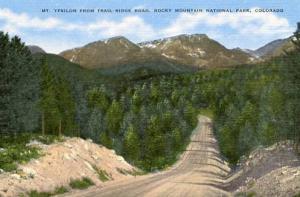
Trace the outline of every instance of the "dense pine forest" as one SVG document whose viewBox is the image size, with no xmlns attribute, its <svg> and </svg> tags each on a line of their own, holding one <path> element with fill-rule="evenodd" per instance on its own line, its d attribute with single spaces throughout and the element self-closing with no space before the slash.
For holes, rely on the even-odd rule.
<svg viewBox="0 0 300 197">
<path fill-rule="evenodd" d="M 10 38 L 8 34 L 0 33 L 0 78 L 1 82 L 0 119 L 1 142 L 0 147 L 8 146 L 2 139 L 17 139 L 24 134 L 58 136 L 79 136 L 83 138 L 90 138 L 94 141 L 115 150 L 133 164 L 147 171 L 151 171 L 164 168 L 174 162 L 179 154 L 183 151 L 193 130 L 197 124 L 197 115 L 204 112 L 209 114 L 214 122 L 214 131 L 219 141 L 221 151 L 231 164 L 236 164 L 241 156 L 247 154 L 254 148 L 261 145 L 269 145 L 281 140 L 292 139 L 297 147 L 300 141 L 299 120 L 299 91 L 300 53 L 299 34 L 295 36 L 296 50 L 285 55 L 256 65 L 242 65 L 234 68 L 205 70 L 192 73 L 173 74 L 169 73 L 158 73 L 142 69 L 125 75 L 113 76 L 105 75 L 99 70 L 89 70 L 67 61 L 57 55 L 43 54 L 32 55 L 29 50 L 18 37 Z M 0 168 L 11 158 L 8 154 L 0 156 Z"/>
</svg>

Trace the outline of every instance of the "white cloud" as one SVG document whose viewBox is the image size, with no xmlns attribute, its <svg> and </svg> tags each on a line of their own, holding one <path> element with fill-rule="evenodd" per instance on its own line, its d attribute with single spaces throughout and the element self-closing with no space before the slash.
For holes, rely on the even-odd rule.
<svg viewBox="0 0 300 197">
<path fill-rule="evenodd" d="M 8 32 L 17 34 L 22 29 L 29 29 L 31 28 L 41 30 L 57 30 L 72 31 L 77 30 L 86 33 L 99 35 L 105 37 L 116 36 L 120 35 L 129 36 L 133 36 L 137 38 L 137 40 L 146 39 L 150 38 L 154 35 L 154 31 L 151 25 L 146 24 L 143 19 L 137 16 L 128 16 L 123 18 L 119 21 L 107 20 L 98 20 L 94 22 L 83 24 L 74 23 L 66 22 L 56 18 L 51 17 L 43 19 L 36 17 L 31 17 L 24 13 L 19 14 L 15 13 L 10 10 L 6 8 L 0 8 L 0 21 L 4 21 L 3 30 Z"/>
<path fill-rule="evenodd" d="M 14 26 L 10 24 L 4 24 L 4 25 L 0 27 L 1 31 L 8 32 L 11 34 L 18 35 L 16 34 L 20 34 L 19 30 Z"/>
<path fill-rule="evenodd" d="M 92 32 L 100 32 L 100 34 L 106 37 L 116 36 L 120 35 L 137 37 L 138 40 L 143 39 L 145 39 L 153 37 L 154 33 L 154 31 L 151 25 L 146 24 L 143 19 L 137 16 L 127 16 L 129 17 L 124 17 L 121 21 L 101 20 L 88 24 L 84 27 L 83 28 L 87 30 L 85 31 Z"/>
<path fill-rule="evenodd" d="M 45 19 L 41 19 L 37 17 L 30 17 L 26 14 L 25 13 L 19 14 L 15 13 L 10 10 L 6 8 L 0 8 L 0 20 L 1 20 L 5 21 L 6 25 L 7 26 L 14 27 L 14 29 L 23 28 L 30 28 L 47 29 L 51 29 L 59 26 L 63 24 L 62 21 L 58 20 L 58 19 L 50 17 Z"/>
<path fill-rule="evenodd" d="M 206 21 L 208 17 L 208 14 L 204 13 L 193 14 L 183 13 L 179 15 L 175 21 L 170 24 L 171 25 L 162 30 L 162 34 L 165 36 L 174 36 L 179 34 L 183 34 L 190 31 L 195 29 L 201 22 L 202 21 Z"/>
<path fill-rule="evenodd" d="M 278 16 L 273 13 L 262 13 L 264 12 L 256 13 L 223 13 L 197 13 L 193 14 L 185 13 L 180 14 L 178 18 L 168 27 L 162 31 L 162 34 L 166 36 L 181 34 L 195 30 L 197 28 L 202 27 L 207 29 L 211 29 L 223 26 L 229 27 L 233 30 L 240 34 L 244 35 L 248 34 L 258 36 L 272 36 L 279 35 L 284 36 L 291 35 L 293 29 L 286 18 Z M 254 12 L 255 8 L 252 9 Z"/>
<path fill-rule="evenodd" d="M 26 39 L 26 44 L 29 45 L 36 45 L 40 47 L 46 51 L 48 53 L 52 53 L 57 54 L 67 49 L 69 49 L 81 46 L 82 45 L 86 43 L 79 43 L 72 40 L 71 40 L 60 38 L 54 37 L 56 38 L 49 37 L 47 38 L 43 37 L 39 36 L 41 37 L 30 37 Z"/>
<path fill-rule="evenodd" d="M 294 29 L 289 23 L 286 18 L 279 16 L 274 13 L 213 13 L 197 13 L 193 14 L 187 13 L 182 13 L 164 28 L 157 30 L 150 24 L 146 23 L 143 18 L 136 16 L 126 16 L 118 20 L 108 19 L 99 19 L 88 23 L 70 22 L 54 17 L 40 18 L 42 17 L 32 17 L 25 13 L 16 13 L 6 8 L 0 8 L 0 19 L 1 29 L 5 31 L 23 36 L 24 32 L 38 30 L 49 31 L 47 30 L 61 31 L 69 35 L 73 35 L 72 31 L 82 33 L 89 36 L 90 40 L 97 38 L 104 38 L 121 35 L 128 37 L 135 41 L 143 41 L 150 40 L 154 38 L 164 37 L 168 37 L 180 34 L 199 33 L 205 33 L 215 39 L 221 40 L 228 43 L 228 37 L 236 38 L 233 43 L 240 43 L 250 37 L 256 39 L 258 44 L 265 38 L 265 41 L 291 35 Z M 39 38 L 39 40 L 35 41 L 36 35 L 31 33 L 28 37 L 31 44 L 39 44 L 50 52 L 58 52 L 66 49 L 75 46 L 74 41 L 70 44 L 63 40 L 63 35 L 58 43 L 53 37 L 53 42 L 49 42 L 50 37 Z M 232 35 L 228 35 L 228 30 L 232 31 Z M 77 45 L 82 44 L 77 42 Z"/>
<path fill-rule="evenodd" d="M 52 17 L 45 18 L 31 17 L 25 13 L 17 14 L 6 8 L 0 8 L 0 22 L 3 22 L 1 29 L 12 34 L 16 34 L 26 38 L 22 30 L 61 30 L 66 32 L 77 31 L 81 32 L 90 36 L 101 37 L 124 36 L 132 38 L 136 41 L 145 40 L 153 38 L 155 33 L 151 25 L 147 24 L 143 19 L 137 16 L 128 16 L 124 17 L 117 21 L 111 20 L 98 20 L 88 23 L 83 24 L 72 22 L 68 22 Z M 31 34 L 26 40 L 27 44 L 33 44 L 38 45 L 44 48 L 48 52 L 57 53 L 68 48 L 76 46 L 74 42 L 70 43 L 65 42 L 59 38 L 52 39 L 52 41 L 48 41 L 51 37 L 51 36 L 43 38 L 40 37 L 40 33 L 36 35 Z M 59 39 L 61 41 L 56 41 Z"/>
</svg>

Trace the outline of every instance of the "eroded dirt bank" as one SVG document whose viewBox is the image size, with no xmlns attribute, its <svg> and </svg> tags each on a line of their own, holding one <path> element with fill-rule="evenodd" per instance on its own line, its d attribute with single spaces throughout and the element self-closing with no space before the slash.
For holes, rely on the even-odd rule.
<svg viewBox="0 0 300 197">
<path fill-rule="evenodd" d="M 295 153 L 292 141 L 283 141 L 266 148 L 259 147 L 255 150 L 246 158 L 242 159 L 240 166 L 236 170 L 232 171 L 226 182 L 225 187 L 228 191 L 231 191 L 234 195 L 239 196 L 253 195 L 255 196 L 286 197 L 293 196 L 300 193 L 300 163 L 299 156 Z"/>
<path fill-rule="evenodd" d="M 44 191 L 53 191 L 56 187 L 63 186 L 68 187 L 70 180 L 78 179 L 84 177 L 89 177 L 99 188 L 104 183 L 99 179 L 99 175 L 97 172 L 101 171 L 107 174 L 107 179 L 112 180 L 117 180 L 131 177 L 130 172 L 137 170 L 129 164 L 120 156 L 116 155 L 114 151 L 98 145 L 88 140 L 84 140 L 79 138 L 72 138 L 65 141 L 65 142 L 49 145 L 39 145 L 42 149 L 44 156 L 36 160 L 33 160 L 25 165 L 21 165 L 19 168 L 18 173 L 8 173 L 0 174 L 0 196 L 14 197 L 21 193 L 25 193 L 31 190 Z"/>
</svg>

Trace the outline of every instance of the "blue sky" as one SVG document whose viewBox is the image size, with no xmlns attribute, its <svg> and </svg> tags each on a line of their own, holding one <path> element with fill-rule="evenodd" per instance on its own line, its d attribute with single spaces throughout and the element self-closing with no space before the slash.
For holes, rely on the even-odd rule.
<svg viewBox="0 0 300 197">
<path fill-rule="evenodd" d="M 90 42 L 120 35 L 126 37 L 134 42 L 138 42 L 184 34 L 203 33 L 216 40 L 228 48 L 233 48 L 237 47 L 255 49 L 275 39 L 289 37 L 295 30 L 296 23 L 300 20 L 300 16 L 299 12 L 300 8 L 299 0 L 291 0 L 287 1 L 279 0 L 179 0 L 172 1 L 162 0 L 131 0 L 127 1 L 123 0 L 0 0 L 0 30 L 8 32 L 12 35 L 18 35 L 28 44 L 33 44 L 38 45 L 45 49 L 47 52 L 58 53 L 64 50 L 84 45 Z M 108 9 L 129 8 L 141 8 L 150 9 L 150 13 L 66 13 L 55 13 L 54 9 L 93 9 L 104 8 Z M 159 9 L 162 8 L 168 8 L 172 9 L 181 8 L 197 8 L 205 11 L 201 13 L 176 13 L 173 11 L 170 13 L 154 13 L 152 9 Z M 204 9 L 233 9 L 240 8 L 251 9 L 251 13 L 207 13 Z M 284 9 L 283 13 L 275 13 L 255 12 L 255 9 L 271 9 Z M 49 13 L 43 13 L 41 9 L 49 9 Z"/>
</svg>

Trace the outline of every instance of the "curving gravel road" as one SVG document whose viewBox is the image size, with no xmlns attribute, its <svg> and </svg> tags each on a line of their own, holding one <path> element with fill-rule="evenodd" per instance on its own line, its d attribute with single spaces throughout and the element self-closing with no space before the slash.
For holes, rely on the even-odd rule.
<svg viewBox="0 0 300 197">
<path fill-rule="evenodd" d="M 167 170 L 159 173 L 151 174 L 121 181 L 108 183 L 103 186 L 105 187 L 97 188 L 95 187 L 88 190 L 72 193 L 64 196 L 81 197 L 138 197 L 142 196 L 149 197 L 199 197 L 203 196 L 207 197 L 212 196 L 230 196 L 230 194 L 222 189 L 222 184 L 226 176 L 230 170 L 226 162 L 222 160 L 219 154 L 217 142 L 212 133 L 212 123 L 210 119 L 203 116 L 199 116 L 199 122 L 191 137 L 191 141 L 187 149 L 182 155 L 179 161 L 174 166 Z"/>
</svg>

